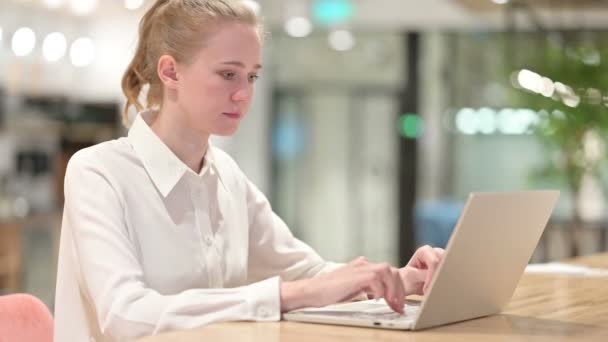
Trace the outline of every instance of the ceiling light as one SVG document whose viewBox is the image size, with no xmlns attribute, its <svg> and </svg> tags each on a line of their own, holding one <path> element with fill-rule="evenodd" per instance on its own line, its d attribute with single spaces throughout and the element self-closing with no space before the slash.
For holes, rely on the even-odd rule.
<svg viewBox="0 0 608 342">
<path fill-rule="evenodd" d="M 27 55 L 31 53 L 35 46 L 36 39 L 34 31 L 30 28 L 26 27 L 22 27 L 15 32 L 12 38 L 12 49 L 16 56 L 22 57 Z"/>
<path fill-rule="evenodd" d="M 126 0 L 124 1 L 125 5 L 125 8 L 131 10 L 136 10 L 140 8 L 143 5 L 144 1 L 145 0 Z"/>
<path fill-rule="evenodd" d="M 52 9 L 56 9 L 62 6 L 65 2 L 65 0 L 43 0 L 43 3 L 47 8 Z"/>
<path fill-rule="evenodd" d="M 94 59 L 95 54 L 95 50 L 93 42 L 90 38 L 79 38 L 71 45 L 70 52 L 70 58 L 73 65 L 77 67 L 83 67 L 88 65 L 92 63 Z"/>
<path fill-rule="evenodd" d="M 347 51 L 353 48 L 355 44 L 355 40 L 353 35 L 350 31 L 344 30 L 337 30 L 330 33 L 328 39 L 330 46 L 334 49 L 338 51 Z"/>
<path fill-rule="evenodd" d="M 82 16 L 88 15 L 95 11 L 96 7 L 97 9 L 98 1 L 96 0 L 70 0 L 70 8 L 73 12 L 73 13 L 77 15 Z"/>
<path fill-rule="evenodd" d="M 305 37 L 309 35 L 312 30 L 312 26 L 311 21 L 304 17 L 293 17 L 288 19 L 285 25 L 285 30 L 287 34 L 293 37 Z"/>
<path fill-rule="evenodd" d="M 42 48 L 44 57 L 47 61 L 52 62 L 57 61 L 62 58 L 65 54 L 67 46 L 67 42 L 65 36 L 59 32 L 55 32 L 48 35 L 44 40 Z"/>
</svg>

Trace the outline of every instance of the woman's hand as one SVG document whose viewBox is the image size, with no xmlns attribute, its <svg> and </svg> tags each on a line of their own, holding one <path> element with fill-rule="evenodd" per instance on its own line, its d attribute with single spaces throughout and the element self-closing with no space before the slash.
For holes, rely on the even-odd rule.
<svg viewBox="0 0 608 342">
<path fill-rule="evenodd" d="M 314 278 L 291 282 L 284 282 L 281 286 L 281 310 L 286 311 L 307 306 L 319 307 L 349 300 L 354 298 L 362 293 L 366 293 L 374 298 L 384 298 L 389 306 L 396 312 L 402 313 L 406 294 L 399 270 L 386 263 L 377 264 L 369 262 L 365 257 L 360 257 L 333 271 L 319 275 Z"/>
<path fill-rule="evenodd" d="M 416 294 L 420 295 L 424 295 L 427 291 L 436 270 L 443 257 L 445 250 L 441 248 L 433 248 L 427 245 L 417 249 L 407 265 L 399 270 L 400 275 L 405 289 L 406 295 Z"/>
</svg>

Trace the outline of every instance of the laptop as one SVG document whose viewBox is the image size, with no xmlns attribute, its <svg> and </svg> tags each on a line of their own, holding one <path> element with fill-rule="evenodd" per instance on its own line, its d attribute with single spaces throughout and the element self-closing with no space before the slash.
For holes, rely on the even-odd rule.
<svg viewBox="0 0 608 342">
<path fill-rule="evenodd" d="M 290 321 L 408 330 L 418 330 L 488 316 L 500 312 L 510 300 L 523 272 L 533 253 L 559 197 L 559 191 L 535 191 L 490 193 L 471 193 L 466 203 L 449 241 L 443 258 L 434 276 L 425 299 L 420 302 L 406 301 L 403 314 L 396 313 L 382 300 L 371 300 L 333 305 L 320 308 L 307 308 L 284 313 L 283 318 Z"/>
</svg>

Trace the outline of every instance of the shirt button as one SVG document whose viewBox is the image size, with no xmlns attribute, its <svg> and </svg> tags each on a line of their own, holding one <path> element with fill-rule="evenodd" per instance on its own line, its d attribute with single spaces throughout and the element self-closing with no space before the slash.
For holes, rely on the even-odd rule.
<svg viewBox="0 0 608 342">
<path fill-rule="evenodd" d="M 212 246 L 213 242 L 212 238 L 208 236 L 204 238 L 204 242 L 208 247 Z"/>
<path fill-rule="evenodd" d="M 258 315 L 262 318 L 268 318 L 270 316 L 270 312 L 266 307 L 262 307 L 258 309 Z"/>
</svg>

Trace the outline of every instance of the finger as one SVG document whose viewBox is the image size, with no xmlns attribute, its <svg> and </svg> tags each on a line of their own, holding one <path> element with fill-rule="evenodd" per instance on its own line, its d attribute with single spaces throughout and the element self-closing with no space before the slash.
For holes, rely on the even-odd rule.
<svg viewBox="0 0 608 342">
<path fill-rule="evenodd" d="M 372 299 L 379 299 L 384 297 L 384 288 L 383 284 L 379 281 L 374 279 L 374 280 L 370 281 L 369 285 L 368 286 L 369 290 L 368 294 L 371 295 Z"/>
<path fill-rule="evenodd" d="M 387 301 L 393 310 L 399 313 L 403 314 L 403 309 L 405 297 L 403 286 L 403 282 L 402 282 L 398 272 L 396 268 L 390 267 L 388 273 L 389 279 L 389 284 L 392 286 L 390 295 L 384 297 L 389 297 Z"/>
<path fill-rule="evenodd" d="M 333 287 L 327 290 L 332 293 L 332 290 L 341 288 L 345 297 L 337 301 L 350 301 L 356 299 L 361 300 L 363 295 L 369 291 L 365 288 L 369 277 L 358 268 L 352 266 L 351 264 L 354 260 L 341 268 L 331 272 L 329 274 L 333 275 L 332 283 Z M 333 304 L 336 302 L 328 303 L 329 304 Z"/>
<path fill-rule="evenodd" d="M 368 299 L 371 295 L 372 299 L 382 298 L 384 295 L 384 287 L 381 280 L 378 277 L 374 270 L 369 268 L 362 272 L 361 272 L 359 277 L 362 280 L 359 288 L 361 291 L 365 291 L 368 295 Z"/>
<path fill-rule="evenodd" d="M 367 297 L 368 300 L 377 299 L 381 298 L 382 297 L 377 295 L 378 291 L 377 288 L 371 287 L 373 286 L 368 286 L 362 291 L 366 293 Z"/>
<path fill-rule="evenodd" d="M 409 267 L 406 272 L 402 274 L 403 283 L 406 290 L 406 295 L 415 294 L 420 295 L 424 295 L 423 289 L 424 283 L 426 276 L 427 271 L 411 267 Z"/>
<path fill-rule="evenodd" d="M 345 298 L 346 299 L 340 302 L 347 302 L 360 301 L 366 299 L 370 299 L 365 291 L 360 291 L 356 292 L 353 292 L 348 294 Z"/>
<path fill-rule="evenodd" d="M 364 256 L 360 256 L 349 263 L 349 265 L 355 266 L 356 267 L 365 265 L 369 264 L 369 260 Z"/>
<path fill-rule="evenodd" d="M 411 258 L 407 265 L 410 266 L 414 267 L 419 268 L 423 267 L 428 254 L 432 251 L 432 247 L 429 245 L 424 245 L 416 250 L 414 254 Z"/>
<path fill-rule="evenodd" d="M 388 263 L 385 263 L 376 265 L 376 271 L 378 275 L 381 279 L 385 290 L 384 297 L 387 303 L 393 310 L 397 312 L 402 313 L 403 309 L 403 298 L 399 299 L 399 294 L 398 285 L 402 282 L 397 278 L 396 278 L 391 267 Z"/>
<path fill-rule="evenodd" d="M 423 293 L 426 294 L 427 291 L 430 286 L 435 272 L 437 268 L 438 262 L 436 259 L 435 260 L 431 260 L 427 265 L 427 272 L 425 281 L 423 289 Z"/>
<path fill-rule="evenodd" d="M 417 263 L 420 258 L 420 254 L 421 250 L 423 247 L 421 247 L 417 249 L 416 250 L 406 265 L 407 266 L 418 267 L 418 265 Z"/>
<path fill-rule="evenodd" d="M 422 267 L 427 269 L 426 275 L 423 287 L 423 293 L 427 294 L 426 293 L 429 287 L 440 259 L 437 255 L 438 252 L 434 249 L 427 245 L 420 248 L 420 258 L 422 262 Z"/>
<path fill-rule="evenodd" d="M 425 246 L 421 251 L 421 252 L 420 256 L 424 267 L 428 269 L 429 268 L 436 268 L 436 267 L 441 259 L 441 258 L 438 254 L 439 253 L 436 248 L 432 248 L 429 246 Z"/>
<path fill-rule="evenodd" d="M 391 268 L 392 277 L 396 287 L 395 290 L 396 295 L 395 293 L 396 298 L 395 301 L 395 305 L 400 308 L 400 309 L 399 313 L 403 313 L 403 309 L 405 301 L 405 295 L 406 297 L 404 285 L 402 280 L 398 269 L 396 268 Z"/>
<path fill-rule="evenodd" d="M 441 261 L 442 260 L 445 253 L 445 251 L 444 249 L 435 247 L 434 249 L 433 247 L 433 251 L 438 259 Z"/>
<path fill-rule="evenodd" d="M 379 286 L 373 282 L 373 278 L 376 276 L 371 272 L 367 271 L 363 272 L 359 271 L 355 271 L 357 272 L 352 279 L 352 283 L 354 287 L 351 289 L 354 294 L 366 293 L 368 299 L 381 298 L 376 296 L 383 291 L 379 291 Z"/>
</svg>

